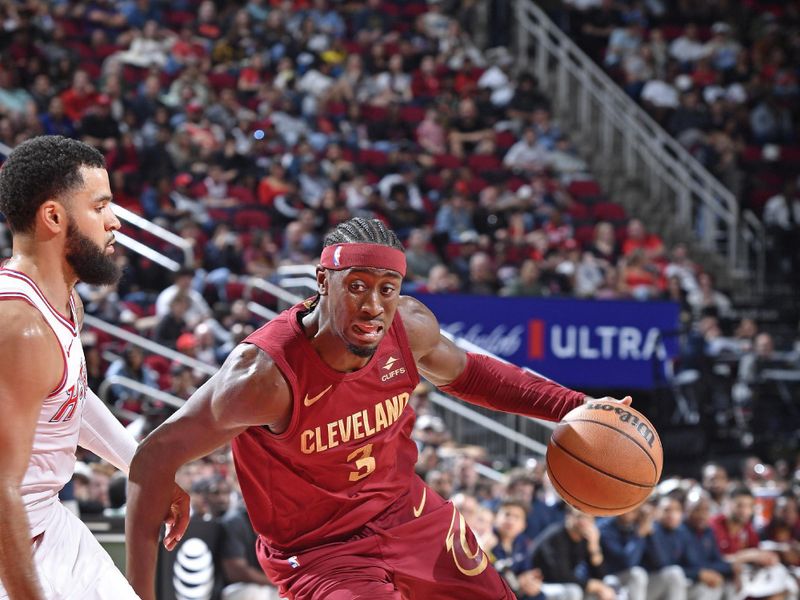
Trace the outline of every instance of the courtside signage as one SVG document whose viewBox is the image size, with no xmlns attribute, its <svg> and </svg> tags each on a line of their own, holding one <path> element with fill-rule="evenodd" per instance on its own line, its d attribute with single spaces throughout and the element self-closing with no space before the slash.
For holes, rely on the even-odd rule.
<svg viewBox="0 0 800 600">
<path fill-rule="evenodd" d="M 464 338 L 505 359 L 522 366 L 527 366 L 568 386 L 650 389 L 663 372 L 665 363 L 678 353 L 679 306 L 671 302 L 602 301 L 568 299 L 508 298 L 425 294 L 416 296 L 433 311 L 445 331 Z"/>
</svg>

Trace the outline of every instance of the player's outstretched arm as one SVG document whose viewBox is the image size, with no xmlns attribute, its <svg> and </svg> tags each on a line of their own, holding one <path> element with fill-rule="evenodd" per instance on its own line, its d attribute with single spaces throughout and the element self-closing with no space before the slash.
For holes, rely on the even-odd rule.
<svg viewBox="0 0 800 600">
<path fill-rule="evenodd" d="M 591 399 L 582 393 L 571 390 L 557 383 L 505 362 L 480 354 L 466 353 L 441 334 L 439 324 L 432 312 L 420 302 L 410 297 L 402 297 L 399 307 L 418 369 L 431 382 L 444 391 L 469 402 L 488 408 L 555 421 L 559 420 L 572 409 Z M 630 398 L 625 398 L 624 403 L 630 403 Z"/>
<path fill-rule="evenodd" d="M 205 456 L 253 425 L 271 425 L 284 422 L 291 406 L 289 387 L 269 356 L 251 344 L 242 344 L 235 349 L 215 375 L 191 396 L 187 403 L 145 439 L 137 450 L 130 467 L 126 521 L 127 577 L 142 600 L 154 600 L 154 580 L 159 532 L 162 523 L 168 518 L 174 491 L 174 479 L 177 469 L 186 462 Z"/>
<path fill-rule="evenodd" d="M 16 301 L 0 302 L 0 366 L 0 411 L 3 415 L 3 421 L 0 425 L 0 538 L 0 578 L 10 599 L 41 600 L 45 597 L 40 587 L 32 559 L 31 533 L 20 491 L 20 486 L 29 463 L 38 418 L 44 398 L 58 386 L 63 374 L 64 364 L 55 336 L 35 309 Z"/>
</svg>

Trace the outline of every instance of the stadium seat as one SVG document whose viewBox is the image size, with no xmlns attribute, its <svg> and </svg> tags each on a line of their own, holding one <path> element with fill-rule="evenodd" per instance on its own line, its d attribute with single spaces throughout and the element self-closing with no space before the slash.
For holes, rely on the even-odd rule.
<svg viewBox="0 0 800 600">
<path fill-rule="evenodd" d="M 235 228 L 240 231 L 248 231 L 254 229 L 269 230 L 271 224 L 271 220 L 269 216 L 266 212 L 256 209 L 238 209 L 234 216 L 233 223 Z"/>
<path fill-rule="evenodd" d="M 601 202 L 592 206 L 591 212 L 594 219 L 598 221 L 609 221 L 613 223 L 623 221 L 628 217 L 623 206 L 613 202 Z"/>
<path fill-rule="evenodd" d="M 602 195 L 602 191 L 598 183 L 593 180 L 573 180 L 566 189 L 574 198 L 597 198 Z"/>
<path fill-rule="evenodd" d="M 458 168 L 462 166 L 462 160 L 458 157 L 454 155 L 446 154 L 439 155 L 434 155 L 434 163 L 437 168 L 447 168 L 451 169 Z"/>
</svg>

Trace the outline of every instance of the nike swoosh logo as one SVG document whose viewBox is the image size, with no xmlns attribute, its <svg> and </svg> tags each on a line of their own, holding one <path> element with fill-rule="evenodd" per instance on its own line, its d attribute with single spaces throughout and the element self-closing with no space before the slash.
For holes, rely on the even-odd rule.
<svg viewBox="0 0 800 600">
<path fill-rule="evenodd" d="M 426 501 L 426 495 L 427 489 L 423 487 L 423 493 L 421 501 L 419 507 L 413 507 L 414 518 L 418 518 L 422 514 Z"/>
<path fill-rule="evenodd" d="M 316 402 L 332 388 L 332 385 L 330 385 L 317 395 L 311 398 L 306 393 L 304 400 L 304 404 L 307 408 L 311 406 Z"/>
</svg>

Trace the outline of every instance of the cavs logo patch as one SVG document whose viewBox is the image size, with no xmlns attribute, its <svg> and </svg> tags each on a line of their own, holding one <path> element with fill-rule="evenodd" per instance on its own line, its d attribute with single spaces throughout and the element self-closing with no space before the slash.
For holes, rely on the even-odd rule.
<svg viewBox="0 0 800 600">
<path fill-rule="evenodd" d="M 485 570 L 488 564 L 488 559 L 481 549 L 474 537 L 470 534 L 471 541 L 475 546 L 475 551 L 471 550 L 467 538 L 469 531 L 466 525 L 464 517 L 453 506 L 453 515 L 448 533 L 445 542 L 446 550 L 451 553 L 456 566 L 461 573 L 468 576 L 477 576 Z"/>
</svg>

